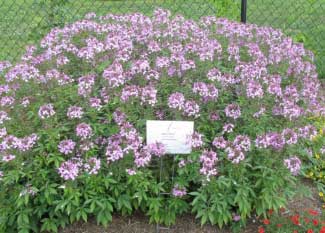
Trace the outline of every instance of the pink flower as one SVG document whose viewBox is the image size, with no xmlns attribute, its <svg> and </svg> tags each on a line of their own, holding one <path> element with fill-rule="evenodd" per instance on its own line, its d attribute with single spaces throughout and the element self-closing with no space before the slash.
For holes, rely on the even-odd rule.
<svg viewBox="0 0 325 233">
<path fill-rule="evenodd" d="M 298 175 L 299 172 L 301 168 L 301 160 L 296 156 L 294 156 L 284 160 L 284 164 L 289 170 L 293 175 Z"/>
<path fill-rule="evenodd" d="M 65 180 L 74 180 L 78 177 L 79 173 L 79 167 L 78 163 L 74 162 L 70 160 L 67 161 L 62 163 L 60 167 L 58 168 L 58 172 L 60 176 L 61 177 Z"/>
<path fill-rule="evenodd" d="M 100 159 L 98 159 L 94 157 L 88 159 L 87 163 L 84 164 L 84 168 L 87 173 L 91 175 L 95 174 L 94 175 L 98 174 L 99 168 L 100 170 L 101 163 Z"/>
<path fill-rule="evenodd" d="M 55 113 L 55 112 L 52 104 L 48 104 L 41 106 L 39 109 L 38 114 L 41 119 L 45 119 L 50 117 L 56 114 Z"/>
<path fill-rule="evenodd" d="M 235 104 L 230 104 L 225 108 L 225 112 L 226 116 L 231 118 L 236 119 L 240 117 L 241 115 L 241 111 L 239 105 Z"/>
<path fill-rule="evenodd" d="M 190 117 L 192 116 L 196 118 L 200 116 L 199 111 L 200 113 L 200 108 L 198 104 L 194 101 L 186 101 L 183 108 L 184 114 L 185 115 Z"/>
<path fill-rule="evenodd" d="M 75 147 L 76 143 L 70 139 L 65 140 L 61 141 L 59 145 L 58 146 L 59 151 L 64 154 L 67 155 L 72 153 Z"/>
<path fill-rule="evenodd" d="M 86 139 L 91 137 L 92 135 L 92 130 L 91 126 L 85 123 L 81 123 L 77 125 L 76 130 L 76 135 L 83 139 Z"/>
<path fill-rule="evenodd" d="M 159 157 L 163 156 L 166 152 L 165 147 L 162 143 L 157 142 L 155 143 L 150 144 L 147 146 L 149 153 L 156 156 Z"/>
<path fill-rule="evenodd" d="M 187 193 L 186 188 L 184 187 L 180 187 L 180 186 L 176 184 L 172 190 L 172 195 L 175 197 L 182 197 L 186 195 Z"/>
<path fill-rule="evenodd" d="M 177 109 L 179 110 L 183 109 L 184 104 L 185 102 L 185 98 L 183 94 L 178 92 L 171 94 L 168 100 L 168 106 L 173 109 Z"/>
<path fill-rule="evenodd" d="M 81 107 L 76 106 L 72 106 L 68 108 L 68 110 L 67 115 L 69 119 L 80 119 L 83 115 L 84 113 Z"/>
<path fill-rule="evenodd" d="M 8 162 L 15 159 L 16 156 L 11 154 L 7 154 L 9 155 L 3 155 L 2 160 L 2 161 L 7 162 Z"/>
</svg>

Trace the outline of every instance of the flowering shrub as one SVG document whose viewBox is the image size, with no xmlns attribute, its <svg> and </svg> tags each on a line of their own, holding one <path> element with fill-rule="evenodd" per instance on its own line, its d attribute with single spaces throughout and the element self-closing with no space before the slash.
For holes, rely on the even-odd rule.
<svg viewBox="0 0 325 233">
<path fill-rule="evenodd" d="M 325 215 L 317 210 L 312 209 L 308 209 L 301 213 L 295 214 L 290 214 L 290 212 L 282 208 L 278 214 L 274 213 L 271 209 L 269 212 L 270 217 L 262 220 L 263 226 L 260 226 L 258 230 L 259 233 L 266 233 L 270 232 L 275 233 L 279 232 L 280 233 L 284 232 L 301 233 L 325 233 L 325 223 L 324 219 Z"/>
<path fill-rule="evenodd" d="M 322 200 L 324 203 L 323 207 L 325 208 L 325 118 L 316 118 L 315 120 L 316 126 L 318 130 L 318 134 L 316 136 L 313 140 L 313 151 L 310 152 L 309 160 L 310 162 L 309 166 L 307 166 L 307 171 L 305 175 L 309 178 L 315 181 L 319 190 L 319 195 Z"/>
<path fill-rule="evenodd" d="M 176 216 L 188 211 L 194 212 L 203 224 L 208 222 L 222 226 L 233 221 L 245 222 L 252 212 L 262 215 L 268 209 L 278 209 L 294 191 L 295 178 L 307 153 L 303 149 L 317 133 L 315 127 L 309 124 L 308 116 L 324 114 L 324 107 L 320 105 L 319 86 L 312 53 L 274 29 L 242 24 L 212 17 L 204 17 L 198 22 L 187 20 L 179 15 L 172 18 L 169 11 L 157 9 L 151 18 L 140 14 L 95 16 L 92 12 L 84 19 L 61 28 L 55 28 L 41 40 L 39 45 L 29 47 L 19 63 L 13 65 L 7 62 L 1 62 L 0 110 L 1 136 L 1 227 L 5 232 L 54 231 L 74 221 L 94 216 L 98 223 L 105 225 L 112 220 L 112 212 L 130 214 L 136 209 L 149 215 L 151 221 L 169 225 L 175 222 Z M 195 133 L 187 137 L 193 153 L 186 155 L 167 155 L 161 142 L 145 145 L 145 121 L 154 119 L 165 120 L 190 120 L 195 122 Z M 160 160 L 164 161 L 163 171 L 158 171 Z"/>
</svg>

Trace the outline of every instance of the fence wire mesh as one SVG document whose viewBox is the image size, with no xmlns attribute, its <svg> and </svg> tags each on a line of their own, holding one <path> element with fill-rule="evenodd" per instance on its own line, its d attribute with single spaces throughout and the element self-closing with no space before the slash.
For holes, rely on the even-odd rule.
<svg viewBox="0 0 325 233">
<path fill-rule="evenodd" d="M 204 1 L 188 0 L 179 0 L 175 2 L 170 0 L 149 0 L 145 1 L 133 0 L 122 1 L 88 0 L 0 0 L 0 60 L 14 60 L 18 58 L 24 50 L 26 45 L 37 41 L 43 36 L 52 28 L 56 26 L 62 26 L 67 23 L 80 19 L 87 13 L 94 12 L 99 15 L 104 15 L 110 13 L 142 12 L 149 15 L 157 7 L 161 7 L 169 9 L 175 14 L 180 13 L 189 18 L 197 19 L 205 15 L 214 15 L 216 12 L 214 5 Z"/>
<path fill-rule="evenodd" d="M 51 28 L 63 25 L 81 18 L 87 13 L 94 12 L 99 15 L 103 15 L 109 13 L 141 12 L 147 14 L 151 14 L 156 7 L 161 7 L 169 9 L 175 14 L 180 13 L 189 18 L 197 19 L 205 15 L 220 15 L 232 18 L 240 19 L 240 8 L 241 0 L 112 0 L 0 0 L 0 60 L 8 60 L 13 61 L 19 58 L 27 45 L 32 44 L 40 40 Z M 247 22 L 262 25 L 270 26 L 281 29 L 295 40 L 304 43 L 307 48 L 313 51 L 316 56 L 316 63 L 321 76 L 325 78 L 325 0 L 247 0 Z M 233 16 L 238 14 L 238 18 Z"/>
<path fill-rule="evenodd" d="M 247 22 L 259 25 L 264 25 L 282 29 L 286 34 L 292 37 L 295 41 L 304 43 L 305 47 L 312 51 L 315 55 L 317 68 L 320 75 L 323 79 L 325 76 L 325 0 L 251 0 L 247 0 Z"/>
</svg>

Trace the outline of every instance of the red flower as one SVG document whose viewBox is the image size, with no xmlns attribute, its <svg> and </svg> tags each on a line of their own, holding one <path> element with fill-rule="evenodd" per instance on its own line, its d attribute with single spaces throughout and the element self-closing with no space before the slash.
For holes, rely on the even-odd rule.
<svg viewBox="0 0 325 233">
<path fill-rule="evenodd" d="M 269 225 L 270 224 L 270 220 L 268 219 L 264 219 L 263 222 L 265 225 Z"/>
<path fill-rule="evenodd" d="M 294 230 L 293 233 L 298 233 L 298 231 L 296 230 Z"/>
<path fill-rule="evenodd" d="M 309 208 L 308 213 L 313 216 L 318 216 L 319 215 L 318 211 L 311 209 L 310 210 Z"/>
<path fill-rule="evenodd" d="M 258 233 L 265 233 L 265 231 L 263 227 L 261 227 L 258 229 Z"/>
<path fill-rule="evenodd" d="M 275 211 L 272 209 L 271 208 L 268 212 L 269 215 L 273 215 L 271 214 Z"/>
<path fill-rule="evenodd" d="M 310 219 L 306 218 L 304 218 L 305 223 L 307 223 L 307 225 L 310 221 Z"/>
<path fill-rule="evenodd" d="M 282 224 L 277 224 L 277 227 L 280 228 L 282 227 Z M 324 233 L 325 233 L 325 232 L 324 231 Z"/>
<path fill-rule="evenodd" d="M 313 230 L 312 229 L 308 229 L 307 232 L 308 233 L 313 233 Z"/>
<path fill-rule="evenodd" d="M 316 219 L 313 219 L 312 221 L 314 226 L 317 226 L 319 223 L 320 222 Z"/>
<path fill-rule="evenodd" d="M 325 226 L 323 226 L 320 231 L 319 233 L 325 233 Z"/>
<path fill-rule="evenodd" d="M 291 220 L 293 224 L 298 225 L 300 224 L 299 219 L 299 215 L 293 215 L 295 216 L 291 216 Z"/>
</svg>

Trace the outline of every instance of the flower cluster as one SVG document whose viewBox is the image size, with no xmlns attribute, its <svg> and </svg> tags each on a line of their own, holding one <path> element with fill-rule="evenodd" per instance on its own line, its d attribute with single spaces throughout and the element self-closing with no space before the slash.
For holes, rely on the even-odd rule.
<svg viewBox="0 0 325 233">
<path fill-rule="evenodd" d="M 200 173 L 206 176 L 209 181 L 210 177 L 211 176 L 215 176 L 217 173 L 216 164 L 217 160 L 218 162 L 217 153 L 213 151 L 203 151 L 202 155 L 200 157 L 200 161 L 202 164 L 202 168 L 200 169 Z"/>
<path fill-rule="evenodd" d="M 49 118 L 50 117 L 54 115 L 55 113 L 54 108 L 52 104 L 48 104 L 41 106 L 39 109 L 38 114 L 41 119 Z"/>
<path fill-rule="evenodd" d="M 186 195 L 187 193 L 186 188 L 182 187 L 180 187 L 180 186 L 176 184 L 173 188 L 172 191 L 172 195 L 175 197 L 182 197 Z"/>
<path fill-rule="evenodd" d="M 76 145 L 76 143 L 70 139 L 66 140 L 64 140 L 59 143 L 58 148 L 61 153 L 67 155 L 72 153 Z"/>
<path fill-rule="evenodd" d="M 280 179 L 285 190 L 292 176 L 284 179 L 283 174 L 297 175 L 302 165 L 301 157 L 306 155 L 310 139 L 315 142 L 318 130 L 309 122 L 312 117 L 325 115 L 324 99 L 313 60 L 313 54 L 278 30 L 206 16 L 197 21 L 187 19 L 179 14 L 173 18 L 168 10 L 156 9 L 151 16 L 135 13 L 121 15 L 109 14 L 100 16 L 90 13 L 83 19 L 60 28 L 53 28 L 37 45 L 28 47 L 25 53 L 17 63 L 0 62 L 0 177 L 7 185 L 12 170 L 32 174 L 30 170 L 40 166 L 40 171 L 56 171 L 55 175 L 47 176 L 61 182 L 78 180 L 78 188 L 85 184 L 81 179 L 94 179 L 99 186 L 107 179 L 107 171 L 114 171 L 117 182 L 138 182 L 137 187 L 148 181 L 145 192 L 153 192 L 151 187 L 170 191 L 174 197 L 182 197 L 194 187 L 207 194 L 210 201 L 209 187 L 226 178 L 238 188 L 252 185 L 249 180 L 259 179 L 260 167 L 279 170 L 270 179 Z M 193 149 L 185 158 L 180 155 L 166 156 L 166 148 L 161 142 L 146 145 L 145 120 L 179 120 L 194 121 L 194 133 L 187 138 L 187 145 Z M 223 209 L 234 211 L 219 217 L 212 209 L 209 220 L 214 224 L 231 222 L 234 213 L 238 221 L 244 221 L 252 210 L 240 211 L 237 201 L 229 199 Z M 167 175 L 175 174 L 175 187 L 171 188 L 169 183 L 149 185 L 158 180 L 159 174 L 156 170 L 157 159 L 172 164 L 166 168 Z M 272 194 L 262 195 L 260 190 L 265 190 L 265 182 L 257 182 L 260 187 L 251 189 L 254 195 L 262 199 Z M 24 187 L 31 179 L 19 179 L 19 187 Z M 248 198 L 249 206 L 257 207 L 256 201 Z M 234 197 L 230 190 L 223 190 L 230 198 Z M 325 149 L 318 147 L 317 154 L 323 153 Z M 196 205 L 207 206 L 203 199 Z M 107 191 L 107 186 L 97 188 Z M 248 179 L 238 179 L 241 175 Z M 122 190 L 127 195 L 131 192 Z M 271 200 L 272 205 L 279 205 Z M 149 197 L 152 193 L 144 193 Z"/>
<path fill-rule="evenodd" d="M 295 156 L 284 160 L 284 164 L 289 170 L 293 175 L 297 175 L 299 173 L 301 166 L 301 162 L 299 158 Z"/>
<path fill-rule="evenodd" d="M 290 210 L 286 210 L 285 208 L 281 208 L 278 214 L 273 211 L 274 210 L 269 210 L 268 213 L 269 218 L 266 218 L 261 221 L 262 225 L 258 230 L 259 233 L 274 232 L 290 232 L 297 233 L 301 232 L 314 233 L 325 233 L 325 227 L 324 214 L 317 209 L 307 208 L 303 210 L 298 213 L 290 213 Z"/>
</svg>

